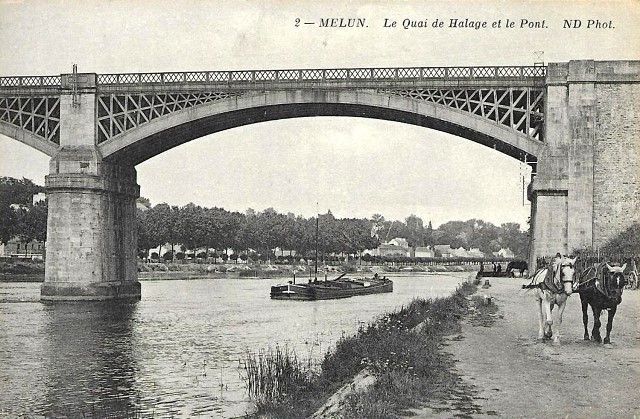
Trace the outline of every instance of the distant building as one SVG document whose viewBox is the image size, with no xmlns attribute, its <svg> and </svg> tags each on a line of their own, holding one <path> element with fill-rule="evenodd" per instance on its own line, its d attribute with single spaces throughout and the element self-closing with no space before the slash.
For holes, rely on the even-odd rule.
<svg viewBox="0 0 640 419">
<path fill-rule="evenodd" d="M 44 201 L 46 198 L 46 194 L 43 192 L 36 194 L 33 195 L 32 200 L 32 205 L 34 205 L 39 202 Z"/>
<path fill-rule="evenodd" d="M 401 247 L 407 248 L 409 247 L 408 242 L 405 238 L 395 238 L 386 243 L 387 245 L 391 245 Z"/>
<path fill-rule="evenodd" d="M 508 248 L 506 249 L 502 248 L 497 252 L 493 252 L 493 255 L 496 256 L 504 258 L 515 258 L 515 254 L 509 249 Z"/>
<path fill-rule="evenodd" d="M 450 245 L 434 245 L 434 251 L 435 253 L 440 255 L 440 257 L 447 258 L 453 257 L 455 256 L 454 251 L 451 247 Z"/>
<path fill-rule="evenodd" d="M 380 245 L 378 248 L 365 251 L 373 256 L 390 257 L 398 256 L 409 257 L 411 254 L 408 244 L 407 240 L 403 238 L 394 238 L 388 242 Z"/>
<path fill-rule="evenodd" d="M 473 258 L 484 258 L 485 255 L 484 254 L 479 248 L 473 248 L 468 251 L 467 252 L 468 257 Z"/>
<path fill-rule="evenodd" d="M 16 238 L 13 238 L 5 244 L 0 244 L 0 256 L 7 257 L 14 257 L 38 259 L 43 257 L 45 247 L 45 243 L 40 241 L 32 241 L 28 243 L 24 243 Z"/>
<path fill-rule="evenodd" d="M 434 250 L 430 247 L 422 247 L 418 246 L 420 247 L 415 247 L 413 250 L 413 257 L 419 258 L 422 257 L 427 258 L 431 258 L 435 256 L 435 254 Z"/>
</svg>

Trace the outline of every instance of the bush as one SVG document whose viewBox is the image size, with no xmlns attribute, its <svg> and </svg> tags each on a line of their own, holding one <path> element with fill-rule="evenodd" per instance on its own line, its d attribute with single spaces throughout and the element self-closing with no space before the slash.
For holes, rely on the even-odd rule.
<svg viewBox="0 0 640 419">
<path fill-rule="evenodd" d="M 173 253 L 171 251 L 167 251 L 169 252 L 164 253 L 162 257 L 165 261 L 168 261 L 173 260 Z"/>
<path fill-rule="evenodd" d="M 602 253 L 612 254 L 633 255 L 635 256 L 640 255 L 640 223 L 636 222 L 627 229 L 608 241 L 601 249 Z"/>
<path fill-rule="evenodd" d="M 182 252 L 178 252 L 177 254 L 176 252 L 176 259 L 180 260 L 184 260 L 186 255 Z"/>
</svg>

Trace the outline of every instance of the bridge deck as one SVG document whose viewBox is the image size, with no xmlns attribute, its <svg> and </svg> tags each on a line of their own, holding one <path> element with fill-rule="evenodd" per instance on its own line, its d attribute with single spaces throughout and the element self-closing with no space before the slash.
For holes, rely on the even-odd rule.
<svg viewBox="0 0 640 419">
<path fill-rule="evenodd" d="M 204 88 L 239 89 L 289 88 L 328 86 L 335 88 L 375 88 L 391 86 L 396 87 L 475 87 L 544 86 L 547 67 L 541 66 L 485 66 L 483 67 L 420 67 L 398 68 L 354 68 L 332 69 L 264 70 L 141 73 L 104 74 L 96 75 L 95 82 L 83 86 L 80 82 L 78 87 L 97 87 L 100 91 L 145 90 L 195 90 Z M 18 94 L 22 91 L 30 93 L 38 92 L 47 93 L 70 88 L 72 84 L 71 73 L 58 76 L 22 76 L 0 77 L 0 93 Z"/>
</svg>

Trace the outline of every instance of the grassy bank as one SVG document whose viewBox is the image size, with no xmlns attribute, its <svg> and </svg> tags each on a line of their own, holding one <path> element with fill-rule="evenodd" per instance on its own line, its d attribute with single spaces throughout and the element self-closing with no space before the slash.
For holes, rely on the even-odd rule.
<svg viewBox="0 0 640 419">
<path fill-rule="evenodd" d="M 45 265 L 43 261 L 35 261 L 18 259 L 0 260 L 0 280 L 9 281 L 25 281 L 44 280 Z"/>
<path fill-rule="evenodd" d="M 375 383 L 364 392 L 350 394 L 341 409 L 341 416 L 348 418 L 388 418 L 399 417 L 409 409 L 459 393 L 459 379 L 453 372 L 453 360 L 440 349 L 445 336 L 459 331 L 459 319 L 469 311 L 467 296 L 475 292 L 477 286 L 464 282 L 451 297 L 427 300 L 417 299 L 398 311 L 386 315 L 359 330 L 356 335 L 341 338 L 333 349 L 326 354 L 320 368 L 313 368 L 308 362 L 300 362 L 292 352 L 281 348 L 256 354 L 248 354 L 244 367 L 244 372 L 250 395 L 255 403 L 257 410 L 253 417 L 286 418 L 306 418 L 313 414 L 338 388 L 351 381 L 365 368 L 375 376 Z"/>
</svg>

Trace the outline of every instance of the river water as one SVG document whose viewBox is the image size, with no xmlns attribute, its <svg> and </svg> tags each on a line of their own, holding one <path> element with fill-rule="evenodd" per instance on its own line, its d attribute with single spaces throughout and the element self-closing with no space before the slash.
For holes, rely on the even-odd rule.
<svg viewBox="0 0 640 419">
<path fill-rule="evenodd" d="M 362 325 L 385 313 L 398 309 L 416 297 L 429 298 L 449 295 L 469 273 L 415 274 L 394 277 L 394 292 L 336 300 L 299 302 L 270 300 L 269 287 L 283 279 L 223 279 L 201 278 L 182 280 L 147 280 L 142 282 L 142 301 L 132 304 L 112 303 L 72 303 L 44 304 L 39 301 L 40 283 L 0 283 L 0 417 L 237 417 L 251 409 L 239 366 L 247 352 L 286 346 L 300 358 L 319 362 L 326 351 L 344 334 L 351 335 Z"/>
</svg>

